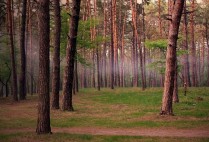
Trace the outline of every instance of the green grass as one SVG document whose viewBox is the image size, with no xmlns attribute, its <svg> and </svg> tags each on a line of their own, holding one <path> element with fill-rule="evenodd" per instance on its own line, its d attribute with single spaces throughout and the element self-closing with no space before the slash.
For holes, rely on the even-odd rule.
<svg viewBox="0 0 209 142">
<path fill-rule="evenodd" d="M 27 142 L 29 141 L 34 142 L 32 141 L 41 142 L 39 141 L 45 142 L 49 142 L 47 141 L 54 142 L 98 142 L 171 142 L 169 141 L 176 142 L 188 142 L 186 141 L 193 142 L 208 142 L 209 140 L 209 138 L 184 138 L 178 137 L 180 138 L 168 137 L 152 137 L 132 136 L 99 136 L 85 135 L 71 134 L 61 133 L 57 133 L 50 135 L 51 134 L 43 135 L 37 135 L 33 133 L 16 133 L 14 134 L 0 134 L 0 141 L 3 142 L 14 142 L 12 141 L 19 142 Z"/>
<path fill-rule="evenodd" d="M 183 96 L 183 91 L 180 87 L 179 93 L 180 103 L 174 104 L 174 112 L 175 116 L 165 117 L 159 115 L 161 106 L 162 94 L 162 88 L 150 88 L 143 91 L 139 88 L 117 88 L 113 90 L 109 89 L 102 89 L 100 92 L 95 89 L 81 89 L 79 93 L 73 97 L 75 112 L 63 112 L 59 110 L 51 110 L 51 123 L 52 127 L 96 127 L 119 128 L 126 128 L 143 127 L 147 128 L 164 127 L 183 128 L 187 129 L 194 128 L 209 128 L 209 88 L 204 88 L 188 88 L 187 96 Z M 28 96 L 26 101 L 22 101 L 18 103 L 14 103 L 9 99 L 0 99 L 0 129 L 11 128 L 25 128 L 29 127 L 33 129 L 36 125 L 37 109 L 37 95 L 32 96 Z M 203 98 L 199 101 L 198 97 Z"/>
</svg>

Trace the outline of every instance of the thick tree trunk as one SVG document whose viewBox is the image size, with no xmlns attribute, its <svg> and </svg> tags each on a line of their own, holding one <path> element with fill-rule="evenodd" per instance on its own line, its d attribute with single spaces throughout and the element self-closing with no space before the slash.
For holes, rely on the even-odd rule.
<svg viewBox="0 0 209 142">
<path fill-rule="evenodd" d="M 21 68 L 19 80 L 19 99 L 21 100 L 25 100 L 26 98 L 26 57 L 25 44 L 25 40 L 26 24 L 26 18 L 27 4 L 27 0 L 23 0 L 22 15 L 21 27 L 20 44 L 20 52 L 21 56 L 20 56 L 21 58 L 20 62 L 21 64 Z"/>
<path fill-rule="evenodd" d="M 18 101 L 17 85 L 17 77 L 16 70 L 15 55 L 14 47 L 13 28 L 12 16 L 11 5 L 11 0 L 7 0 L 7 10 L 8 14 L 7 12 L 8 16 L 8 26 L 10 41 L 10 48 L 11 56 L 12 76 L 12 91 L 13 99 L 14 101 Z"/>
<path fill-rule="evenodd" d="M 38 20 L 39 40 L 39 72 L 38 91 L 38 117 L 37 124 L 36 133 L 39 134 L 51 133 L 50 120 L 50 106 L 49 87 L 49 62 L 50 64 L 49 57 L 49 52 L 50 44 L 49 46 L 50 34 L 50 30 L 49 19 L 50 21 L 49 12 L 49 0 L 39 0 L 38 3 L 38 8 L 39 6 L 38 13 Z"/>
<path fill-rule="evenodd" d="M 72 96 L 73 79 L 74 73 L 74 65 L 76 49 L 76 43 L 78 28 L 79 21 L 80 5 L 81 0 L 72 0 L 72 10 L 70 24 L 70 28 L 68 36 L 69 39 L 68 44 L 66 51 L 66 63 L 64 75 L 63 82 L 63 91 L 62 106 L 62 110 L 64 110 L 73 111 Z"/>
<path fill-rule="evenodd" d="M 53 64 L 53 71 L 52 88 L 52 101 L 51 108 L 54 109 L 59 109 L 59 99 L 60 81 L 60 41 L 61 25 L 60 8 L 60 3 L 59 5 L 60 0 L 53 0 L 54 6 L 54 21 L 55 25 L 54 34 L 54 47 Z"/>
<path fill-rule="evenodd" d="M 164 91 L 162 99 L 161 115 L 173 115 L 172 102 L 174 86 L 174 79 L 176 67 L 175 65 L 176 61 L 176 53 L 178 34 L 179 28 L 182 12 L 185 0 L 178 0 L 174 1 L 173 9 L 171 18 L 169 31 L 168 42 L 166 60 L 166 69 L 165 76 Z"/>
</svg>

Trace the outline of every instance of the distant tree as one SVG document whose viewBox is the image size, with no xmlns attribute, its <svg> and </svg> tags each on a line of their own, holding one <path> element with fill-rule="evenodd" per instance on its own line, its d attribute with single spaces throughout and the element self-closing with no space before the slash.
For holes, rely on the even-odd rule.
<svg viewBox="0 0 209 142">
<path fill-rule="evenodd" d="M 186 7 L 187 7 L 186 3 L 185 1 L 184 8 L 183 23 L 183 28 L 184 28 L 183 32 L 184 32 L 183 49 L 188 51 L 188 20 L 187 16 L 188 17 L 186 13 L 187 11 Z M 189 55 L 187 54 L 186 53 L 183 57 L 183 62 L 184 62 L 183 66 L 185 67 L 183 69 L 184 73 L 183 71 L 184 80 L 184 84 L 188 86 L 191 86 L 190 76 L 189 67 L 190 69 L 189 62 Z"/>
<path fill-rule="evenodd" d="M 60 42 L 61 24 L 60 7 L 59 0 L 55 0 L 53 1 L 54 9 L 54 29 L 54 47 L 53 64 L 53 71 L 52 88 L 52 101 L 51 108 L 54 109 L 59 109 L 59 99 L 60 81 Z"/>
<path fill-rule="evenodd" d="M 50 106 L 49 87 L 49 73 L 50 75 L 49 68 L 49 50 L 50 44 L 49 46 L 50 36 L 50 27 L 49 22 L 50 18 L 49 13 L 49 0 L 39 0 L 38 3 L 38 21 L 39 41 L 39 71 L 38 90 L 38 116 L 36 132 L 38 134 L 42 134 L 51 133 L 50 120 Z"/>
<path fill-rule="evenodd" d="M 177 0 L 173 2 L 173 9 L 171 18 L 170 23 L 168 39 L 167 53 L 166 58 L 166 66 L 165 79 L 163 96 L 162 100 L 161 115 L 173 115 L 172 101 L 173 99 L 174 82 L 174 78 L 176 69 L 176 51 L 178 35 L 179 27 L 182 13 L 185 0 Z"/>
<path fill-rule="evenodd" d="M 191 18 L 191 63 L 192 61 L 191 65 L 191 69 L 192 73 L 191 72 L 192 80 L 192 86 L 197 86 L 198 82 L 197 84 L 197 72 L 196 57 L 196 52 L 195 37 L 195 28 L 194 30 L 195 26 L 195 20 L 194 22 L 195 11 L 195 0 L 192 0 L 192 4 L 191 5 L 192 9 Z"/>
<path fill-rule="evenodd" d="M 20 52 L 21 58 L 20 62 L 21 66 L 19 81 L 19 99 L 21 100 L 25 100 L 26 98 L 26 58 L 25 43 L 26 21 L 27 4 L 27 0 L 23 0 L 22 12 L 21 29 L 20 34 L 21 32 L 20 37 Z"/>
<path fill-rule="evenodd" d="M 74 65 L 76 49 L 76 43 L 78 28 L 79 19 L 80 7 L 80 0 L 72 0 L 72 8 L 70 24 L 70 28 L 68 36 L 68 43 L 66 51 L 66 63 L 64 75 L 63 82 L 63 91 L 62 106 L 62 110 L 64 110 L 73 111 L 72 98 L 73 79 L 74 73 Z"/>
</svg>

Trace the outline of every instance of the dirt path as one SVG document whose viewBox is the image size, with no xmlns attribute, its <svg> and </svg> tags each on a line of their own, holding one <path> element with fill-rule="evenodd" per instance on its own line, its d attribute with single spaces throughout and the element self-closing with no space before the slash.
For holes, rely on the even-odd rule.
<svg viewBox="0 0 209 142">
<path fill-rule="evenodd" d="M 173 129 L 165 128 L 132 128 L 128 129 L 120 128 L 108 128 L 88 127 L 73 127 L 71 128 L 52 128 L 52 132 L 55 133 L 62 133 L 77 134 L 81 134 L 100 135 L 106 135 L 115 136 L 119 135 L 130 136 L 151 136 L 170 137 L 208 137 L 209 139 L 209 130 L 201 129 L 179 129 L 171 128 Z M 35 130 L 31 128 L 25 128 L 23 129 L 8 129 L 0 130 L 0 134 L 4 134 L 22 132 L 34 132 Z"/>
</svg>

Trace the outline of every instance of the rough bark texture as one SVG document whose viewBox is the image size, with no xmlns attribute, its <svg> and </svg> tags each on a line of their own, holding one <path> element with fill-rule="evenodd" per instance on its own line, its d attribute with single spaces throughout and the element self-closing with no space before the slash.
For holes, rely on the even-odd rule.
<svg viewBox="0 0 209 142">
<path fill-rule="evenodd" d="M 175 2 L 174 0 L 172 15 L 170 23 L 168 41 L 167 53 L 166 58 L 166 67 L 165 78 L 164 87 L 164 91 L 162 99 L 161 115 L 173 115 L 172 102 L 174 86 L 174 79 L 176 67 L 175 65 L 176 61 L 176 51 L 178 35 L 179 28 L 180 22 L 181 17 L 184 4 L 185 0 L 176 0 Z"/>
<path fill-rule="evenodd" d="M 50 47 L 49 43 L 50 35 L 49 37 L 50 32 L 49 19 L 50 21 L 49 12 L 49 0 L 39 0 L 38 5 L 39 5 L 38 14 L 38 20 L 39 40 L 39 68 L 38 95 L 38 117 L 37 124 L 36 133 L 39 134 L 51 133 L 50 120 L 50 107 L 49 88 L 49 73 L 50 75 L 49 68 L 49 47 Z"/>
<path fill-rule="evenodd" d="M 63 91 L 62 106 L 62 110 L 64 110 L 73 111 L 72 98 L 73 77 L 74 75 L 74 64 L 76 49 L 76 43 L 78 28 L 79 19 L 80 7 L 80 0 L 72 0 L 72 10 L 70 24 L 70 30 L 68 36 L 69 40 L 68 45 L 66 51 L 66 63 L 64 75 L 63 82 Z"/>
<path fill-rule="evenodd" d="M 20 67 L 21 70 L 19 80 L 19 96 L 20 100 L 25 100 L 26 98 L 26 61 L 25 44 L 25 37 L 26 21 L 26 14 L 27 4 L 27 0 L 23 0 L 22 17 L 21 26 L 20 45 L 21 63 L 20 61 L 21 65 L 21 69 Z"/>
<path fill-rule="evenodd" d="M 13 30 L 12 14 L 11 7 L 11 0 L 7 0 L 7 4 L 8 24 L 9 35 L 10 41 L 10 50 L 12 71 L 12 91 L 13 99 L 14 101 L 18 101 L 17 85 L 17 81 L 16 66 L 15 59 L 14 44 L 13 33 L 14 35 Z"/>
<path fill-rule="evenodd" d="M 54 6 L 54 21 L 55 25 L 54 34 L 54 47 L 53 64 L 53 71 L 52 88 L 52 101 L 51 108 L 54 109 L 59 109 L 59 99 L 60 81 L 60 40 L 61 24 L 60 9 L 59 0 L 53 0 Z"/>
</svg>

